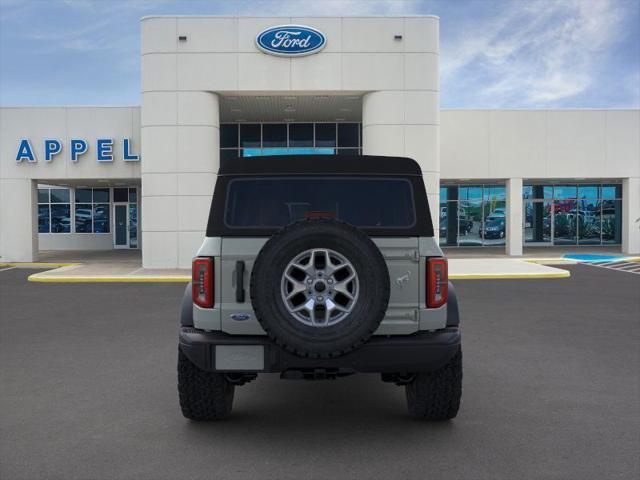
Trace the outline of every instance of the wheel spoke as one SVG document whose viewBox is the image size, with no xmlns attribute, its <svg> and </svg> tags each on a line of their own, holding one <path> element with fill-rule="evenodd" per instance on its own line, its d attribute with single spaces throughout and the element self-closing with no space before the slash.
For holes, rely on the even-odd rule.
<svg viewBox="0 0 640 480">
<path fill-rule="evenodd" d="M 290 280 L 291 283 L 293 288 L 292 289 L 286 296 L 286 300 L 289 300 L 298 294 L 305 291 L 307 287 L 304 283 L 300 282 L 294 282 Z"/>
<path fill-rule="evenodd" d="M 351 273 L 347 278 L 339 282 L 334 285 L 334 290 L 345 296 L 350 300 L 354 300 L 354 295 L 348 290 L 348 286 L 350 282 L 354 280 L 356 274 Z"/>
<path fill-rule="evenodd" d="M 346 308 L 332 301 L 331 299 L 327 299 L 326 304 L 329 314 L 335 310 L 342 312 L 347 312 L 350 311 Z"/>
</svg>

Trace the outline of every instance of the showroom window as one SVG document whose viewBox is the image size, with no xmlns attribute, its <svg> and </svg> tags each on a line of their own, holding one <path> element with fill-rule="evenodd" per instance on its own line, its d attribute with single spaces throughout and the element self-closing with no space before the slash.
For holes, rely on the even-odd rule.
<svg viewBox="0 0 640 480">
<path fill-rule="evenodd" d="M 75 233 L 110 233 L 110 227 L 109 215 L 110 207 L 110 192 L 109 188 L 78 188 L 75 192 L 75 202 L 74 206 L 75 222 Z"/>
<path fill-rule="evenodd" d="M 302 154 L 349 154 L 360 155 L 362 142 L 361 123 L 246 123 L 239 124 L 227 123 L 220 126 L 220 151 L 221 163 L 234 158 L 243 157 L 254 157 L 267 155 Z"/>
<path fill-rule="evenodd" d="M 71 219 L 70 192 L 70 188 L 38 188 L 38 233 L 71 233 Z"/>
<path fill-rule="evenodd" d="M 526 245 L 587 245 L 620 244 L 622 227 L 622 188 L 620 184 L 535 184 L 523 186 L 523 217 L 524 241 Z"/>
<path fill-rule="evenodd" d="M 439 229 L 440 246 L 496 246 L 505 244 L 506 230 L 506 194 L 505 187 L 501 185 L 484 185 L 448 185 L 440 187 Z"/>
</svg>

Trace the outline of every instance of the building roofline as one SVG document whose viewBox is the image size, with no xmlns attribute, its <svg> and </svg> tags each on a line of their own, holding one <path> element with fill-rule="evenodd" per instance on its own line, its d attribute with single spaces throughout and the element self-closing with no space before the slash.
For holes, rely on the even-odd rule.
<svg viewBox="0 0 640 480">
<path fill-rule="evenodd" d="M 416 14 L 394 15 L 386 15 L 382 14 L 376 15 L 370 14 L 368 15 L 285 15 L 201 15 L 148 15 L 140 18 L 140 22 L 151 19 L 160 18 L 209 18 L 232 19 L 244 18 L 251 19 L 255 19 L 274 18 L 272 19 L 303 18 L 309 19 L 318 18 L 388 18 L 392 19 L 403 18 L 431 18 L 440 20 L 440 16 L 427 14 L 426 15 Z"/>
</svg>

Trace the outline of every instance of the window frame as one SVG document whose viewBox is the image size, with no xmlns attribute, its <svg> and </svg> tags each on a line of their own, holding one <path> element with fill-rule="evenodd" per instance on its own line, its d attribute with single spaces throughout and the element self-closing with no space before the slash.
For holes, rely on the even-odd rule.
<svg viewBox="0 0 640 480">
<path fill-rule="evenodd" d="M 47 190 L 48 200 L 47 202 L 40 202 L 38 197 L 37 205 L 39 211 L 40 207 L 41 206 L 47 206 L 48 216 L 48 231 L 44 232 L 40 232 L 38 224 L 38 234 L 61 235 L 66 235 L 74 233 L 75 229 L 75 219 L 74 208 L 70 207 L 75 204 L 74 200 L 75 194 L 73 193 L 74 189 L 69 187 L 45 186 L 47 187 L 36 187 L 39 195 L 41 190 Z M 52 205 L 67 205 L 69 208 L 69 215 L 70 223 L 68 232 L 56 232 L 52 231 Z M 52 202 L 51 190 L 67 190 L 69 197 L 69 202 Z M 38 210 L 38 218 L 39 216 L 39 212 Z"/>
<path fill-rule="evenodd" d="M 74 189 L 73 216 L 73 233 L 81 235 L 112 235 L 111 226 L 111 208 L 113 196 L 113 188 L 109 187 L 87 187 L 85 188 L 80 188 Z M 85 232 L 77 231 L 76 216 L 76 207 L 78 205 L 90 205 L 91 219 L 91 232 Z M 108 228 L 108 232 L 95 232 L 95 208 L 98 206 L 106 206 L 106 210 L 108 213 L 108 219 L 107 224 Z M 91 202 L 76 202 L 76 196 L 77 190 L 91 190 Z M 109 195 L 108 202 L 101 201 L 96 203 L 95 199 L 94 190 L 107 190 Z"/>
</svg>

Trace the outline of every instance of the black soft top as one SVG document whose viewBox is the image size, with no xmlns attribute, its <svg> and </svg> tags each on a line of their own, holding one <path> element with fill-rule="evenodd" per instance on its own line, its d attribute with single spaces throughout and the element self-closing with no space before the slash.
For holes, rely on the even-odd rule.
<svg viewBox="0 0 640 480">
<path fill-rule="evenodd" d="M 342 155 L 278 155 L 274 156 L 247 157 L 225 162 L 219 169 L 219 175 L 278 175 L 283 174 L 294 175 L 301 174 L 305 175 L 314 174 L 384 175 L 421 176 L 422 172 L 417 162 L 409 158 L 401 157 Z"/>
<path fill-rule="evenodd" d="M 371 177 L 383 176 L 405 179 L 411 184 L 414 198 L 414 208 L 417 220 L 413 226 L 405 228 L 390 228 L 362 229 L 370 236 L 406 237 L 417 236 L 433 237 L 434 235 L 424 183 L 421 170 L 417 162 L 409 158 L 401 157 L 341 155 L 278 155 L 276 156 L 252 157 L 229 160 L 220 166 L 210 210 L 206 233 L 208 237 L 224 236 L 235 237 L 253 237 L 270 236 L 280 229 L 266 227 L 246 228 L 230 227 L 225 222 L 226 205 L 228 188 L 233 181 L 253 176 L 260 177 L 288 176 L 301 177 L 317 175 L 332 176 L 341 175 Z M 260 198 L 256 198 L 256 202 L 260 202 Z"/>
</svg>

